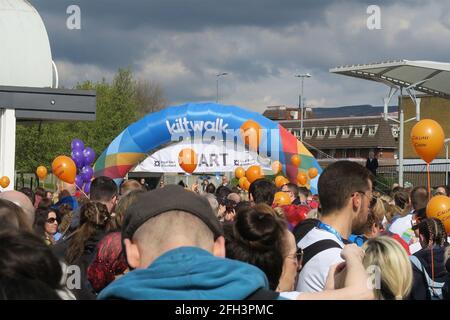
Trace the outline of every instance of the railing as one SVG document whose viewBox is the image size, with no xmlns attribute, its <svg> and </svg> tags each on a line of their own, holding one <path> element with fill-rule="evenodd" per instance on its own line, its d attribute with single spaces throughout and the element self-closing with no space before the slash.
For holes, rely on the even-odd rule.
<svg viewBox="0 0 450 320">
<path fill-rule="evenodd" d="M 375 190 L 382 193 L 388 193 L 391 188 L 393 183 L 390 183 L 390 181 L 385 181 L 385 177 L 377 175 L 375 178 L 374 189 Z M 339 160 L 326 153 L 314 146 L 304 141 L 303 140 L 303 144 L 310 150 L 315 150 L 319 154 L 321 159 L 319 160 L 330 160 L 330 162 L 334 162 Z M 397 182 L 398 180 L 398 175 L 396 180 Z"/>
<path fill-rule="evenodd" d="M 408 164 L 403 166 L 404 170 L 404 185 L 406 186 L 410 185 L 415 186 L 427 186 L 427 170 L 425 164 Z M 446 175 L 450 166 L 450 162 L 448 163 L 430 163 L 430 172 L 431 186 L 434 187 L 442 185 L 447 185 Z M 390 166 L 380 166 L 377 171 L 379 177 L 381 177 L 392 187 L 393 183 L 398 182 L 398 165 L 392 165 Z"/>
<path fill-rule="evenodd" d="M 37 178 L 35 174 L 31 173 L 16 172 L 15 177 L 15 190 L 19 190 L 24 187 L 31 188 L 33 191 L 36 187 L 40 186 L 50 191 L 55 191 L 56 189 L 57 178 L 53 174 L 48 174 L 45 181 L 41 181 Z"/>
</svg>

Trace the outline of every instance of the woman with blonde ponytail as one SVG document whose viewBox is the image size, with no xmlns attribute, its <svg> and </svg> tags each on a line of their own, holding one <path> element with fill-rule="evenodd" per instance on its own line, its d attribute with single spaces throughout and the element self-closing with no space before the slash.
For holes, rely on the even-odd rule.
<svg viewBox="0 0 450 320">
<path fill-rule="evenodd" d="M 412 267 L 407 254 L 402 246 L 395 240 L 386 236 L 383 236 L 370 239 L 364 243 L 363 248 L 365 255 L 363 261 L 364 266 L 369 274 L 369 283 L 367 284 L 372 286 L 375 298 L 379 300 L 399 300 L 406 299 L 410 292 L 413 278 L 412 271 Z"/>
</svg>

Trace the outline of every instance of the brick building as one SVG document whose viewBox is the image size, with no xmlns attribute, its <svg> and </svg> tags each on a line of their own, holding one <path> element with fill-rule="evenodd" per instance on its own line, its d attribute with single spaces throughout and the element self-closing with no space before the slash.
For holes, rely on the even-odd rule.
<svg viewBox="0 0 450 320">
<path fill-rule="evenodd" d="M 303 139 L 306 146 L 322 165 L 326 165 L 327 163 L 336 159 L 349 159 L 364 163 L 370 151 L 374 151 L 377 155 L 381 165 L 394 164 L 397 157 L 398 139 L 398 125 L 390 121 L 386 121 L 381 117 L 382 108 L 369 106 L 353 106 L 349 107 L 306 109 L 304 122 Z M 277 107 L 273 106 L 268 108 L 263 115 L 278 122 L 297 137 L 300 138 L 300 124 L 298 108 L 292 108 L 281 106 Z"/>
</svg>

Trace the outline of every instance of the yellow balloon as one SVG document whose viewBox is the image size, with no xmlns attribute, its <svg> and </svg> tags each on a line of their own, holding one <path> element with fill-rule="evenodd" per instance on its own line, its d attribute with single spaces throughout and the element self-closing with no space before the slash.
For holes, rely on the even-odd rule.
<svg viewBox="0 0 450 320">
<path fill-rule="evenodd" d="M 0 178 L 0 185 L 3 189 L 4 188 L 8 187 L 10 183 L 10 179 L 6 176 L 4 176 Z"/>
<path fill-rule="evenodd" d="M 77 169 L 75 164 L 73 160 L 69 157 L 62 155 L 55 158 L 52 163 L 52 170 L 53 174 L 61 180 L 67 183 L 72 184 L 75 182 L 76 173 Z"/>
<path fill-rule="evenodd" d="M 40 180 L 44 180 L 46 178 L 48 171 L 47 173 L 47 168 L 44 166 L 39 166 L 36 170 L 36 174 L 39 178 Z"/>
<path fill-rule="evenodd" d="M 274 173 L 276 175 L 281 172 L 282 168 L 282 163 L 281 165 L 280 161 L 274 161 L 271 166 Z"/>
<path fill-rule="evenodd" d="M 411 142 L 414 148 L 416 153 L 427 163 L 431 163 L 440 152 L 442 150 L 444 143 L 445 135 L 443 130 L 439 123 L 433 120 L 429 119 L 425 119 L 420 121 L 415 124 L 411 131 Z"/>
<path fill-rule="evenodd" d="M 308 170 L 308 174 L 310 178 L 310 179 L 314 179 L 318 174 L 318 169 L 313 167 Z"/>
<path fill-rule="evenodd" d="M 245 169 L 241 167 L 237 167 L 235 170 L 235 176 L 238 180 L 239 179 L 243 177 L 245 177 Z"/>
<path fill-rule="evenodd" d="M 277 206 L 289 205 L 291 204 L 291 200 L 288 193 L 286 192 L 281 192 L 281 191 L 275 193 L 273 204 Z"/>
<path fill-rule="evenodd" d="M 447 233 L 450 233 L 450 198 L 446 196 L 442 195 L 438 195 L 433 197 L 428 203 L 426 209 L 426 214 L 428 218 L 436 218 L 442 221 L 445 227 Z"/>
</svg>

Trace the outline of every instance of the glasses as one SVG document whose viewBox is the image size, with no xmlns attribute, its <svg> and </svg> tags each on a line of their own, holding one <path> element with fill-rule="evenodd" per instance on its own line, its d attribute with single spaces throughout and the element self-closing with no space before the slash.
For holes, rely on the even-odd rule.
<svg viewBox="0 0 450 320">
<path fill-rule="evenodd" d="M 56 218 L 48 218 L 46 221 L 46 223 L 52 224 L 58 221 L 57 220 Z"/>
<path fill-rule="evenodd" d="M 370 208 L 371 208 L 376 204 L 377 198 L 373 197 L 372 191 L 370 191 L 370 196 L 365 193 L 368 191 L 356 191 L 356 193 L 358 193 L 367 197 L 370 203 Z"/>
<path fill-rule="evenodd" d="M 303 261 L 303 257 L 304 253 L 302 248 L 298 248 L 296 253 L 291 255 L 286 256 L 293 259 L 296 259 L 298 264 L 298 272 L 301 268 L 301 266 Z"/>
</svg>

